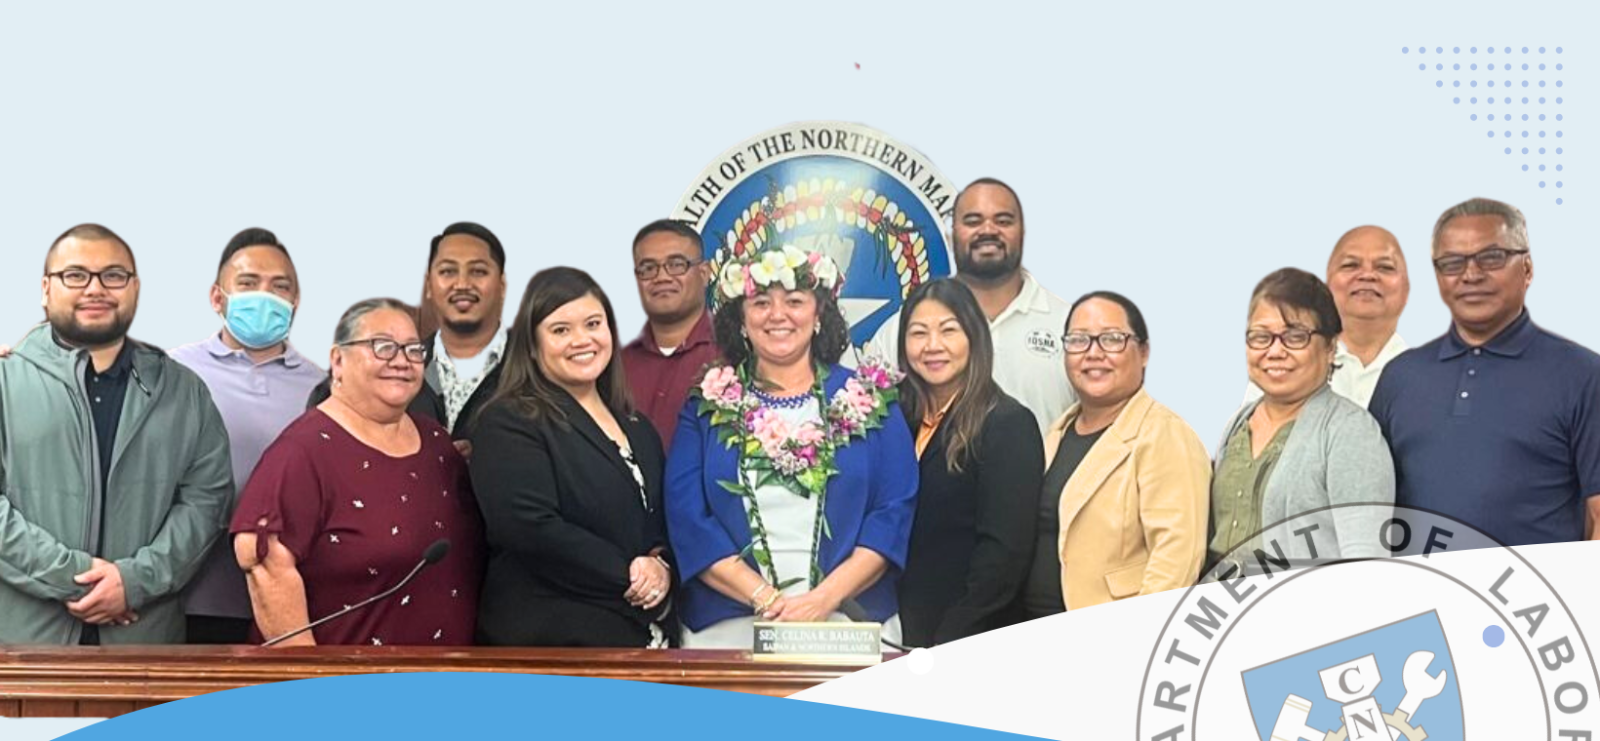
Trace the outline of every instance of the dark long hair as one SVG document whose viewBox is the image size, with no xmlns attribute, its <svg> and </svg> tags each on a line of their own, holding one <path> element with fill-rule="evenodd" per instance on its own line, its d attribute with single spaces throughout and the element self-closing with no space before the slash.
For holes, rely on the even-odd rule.
<svg viewBox="0 0 1600 741">
<path fill-rule="evenodd" d="M 490 403 L 505 400 L 521 413 L 532 419 L 550 418 L 566 424 L 566 415 L 558 402 L 565 391 L 543 373 L 535 359 L 538 349 L 536 329 L 543 320 L 564 305 L 586 296 L 594 296 L 603 306 L 612 342 L 611 357 L 596 382 L 597 390 L 606 405 L 619 421 L 631 415 L 633 409 L 621 359 L 621 345 L 612 305 L 601 287 L 585 272 L 571 267 L 552 267 L 536 273 L 527 284 L 511 329 L 501 369 L 500 383 Z"/>
<path fill-rule="evenodd" d="M 969 347 L 968 364 L 960 380 L 958 393 L 943 421 L 946 460 L 949 472 L 958 473 L 975 456 L 985 419 L 993 412 L 1003 393 L 993 379 L 994 349 L 988 322 L 973 293 L 964 283 L 953 279 L 941 279 L 922 284 L 909 295 L 901 308 L 898 350 L 899 367 L 908 372 L 899 389 L 902 408 L 912 428 L 917 429 L 926 415 L 934 410 L 933 390 L 929 384 L 910 369 L 906 348 L 906 335 L 914 310 L 924 301 L 935 301 L 949 308 L 966 335 Z"/>
<path fill-rule="evenodd" d="M 817 304 L 817 312 L 821 325 L 820 330 L 813 339 L 810 350 L 812 361 L 830 366 L 839 362 L 849 345 L 849 329 L 836 300 L 828 288 L 813 289 Z M 713 335 L 724 361 L 730 366 L 739 367 L 751 358 L 753 349 L 743 334 L 745 298 L 739 298 L 718 308 L 713 317 Z"/>
</svg>

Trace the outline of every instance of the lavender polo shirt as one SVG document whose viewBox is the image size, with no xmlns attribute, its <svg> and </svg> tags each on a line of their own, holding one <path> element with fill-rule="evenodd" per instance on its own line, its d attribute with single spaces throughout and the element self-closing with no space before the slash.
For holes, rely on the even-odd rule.
<svg viewBox="0 0 1600 741">
<path fill-rule="evenodd" d="M 230 520 L 237 501 L 237 492 L 242 491 L 264 451 L 290 423 L 303 414 L 311 391 L 327 374 L 287 345 L 283 355 L 256 365 L 243 351 L 233 350 L 223 343 L 218 333 L 205 341 L 171 349 L 169 356 L 199 375 L 209 390 L 229 436 L 236 496 L 227 513 Z M 186 593 L 186 614 L 213 617 L 252 618 L 252 611 L 244 576 L 234 557 L 230 538 L 222 537 Z"/>
</svg>

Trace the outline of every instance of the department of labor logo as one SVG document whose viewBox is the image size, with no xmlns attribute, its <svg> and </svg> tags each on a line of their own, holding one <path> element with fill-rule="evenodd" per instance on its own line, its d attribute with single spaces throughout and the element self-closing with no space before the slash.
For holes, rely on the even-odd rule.
<svg viewBox="0 0 1600 741">
<path fill-rule="evenodd" d="M 1436 610 L 1425 613 L 1243 672 L 1245 691 L 1261 741 L 1422 741 L 1426 739 L 1459 739 L 1464 736 L 1460 691 L 1448 644 Z"/>
<path fill-rule="evenodd" d="M 1386 504 L 1345 503 L 1304 512 L 1271 525 L 1228 554 L 1182 595 L 1149 650 L 1137 714 L 1136 737 L 1141 741 L 1464 741 L 1595 741 L 1600 732 L 1600 675 L 1579 622 L 1553 587 L 1525 556 L 1458 519 L 1423 510 Z"/>
<path fill-rule="evenodd" d="M 825 253 L 837 263 L 845 277 L 839 304 L 851 328 L 852 345 L 863 346 L 916 286 L 951 273 L 952 260 L 942 226 L 954 209 L 955 188 L 922 154 L 878 131 L 862 125 L 831 122 L 807 122 L 766 131 L 726 151 L 702 173 L 684 195 L 671 217 L 694 227 L 702 234 L 706 256 L 716 270 L 724 260 L 776 243 Z"/>
</svg>

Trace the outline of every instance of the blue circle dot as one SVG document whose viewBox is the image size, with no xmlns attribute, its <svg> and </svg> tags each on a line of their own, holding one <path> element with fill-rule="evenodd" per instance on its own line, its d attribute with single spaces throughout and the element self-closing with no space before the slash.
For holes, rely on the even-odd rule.
<svg viewBox="0 0 1600 741">
<path fill-rule="evenodd" d="M 1541 131 L 1540 130 L 1539 135 L 1540 138 L 1544 138 L 1546 134 L 1546 132 L 1545 131 Z"/>
<path fill-rule="evenodd" d="M 1557 64 L 1555 69 L 1559 71 L 1563 69 L 1563 65 L 1561 64 Z"/>
<path fill-rule="evenodd" d="M 1418 51 L 1419 53 L 1424 54 L 1427 52 L 1426 47 L 1419 47 Z"/>
<path fill-rule="evenodd" d="M 1556 51 L 1557 54 L 1561 54 L 1563 50 L 1562 51 L 1562 47 L 1556 47 L 1555 51 Z"/>
<path fill-rule="evenodd" d="M 1564 201 L 1560 198 L 1556 199 L 1556 205 L 1561 205 Z"/>
<path fill-rule="evenodd" d="M 1512 133 L 1511 131 L 1506 131 L 1505 133 L 1504 131 L 1504 136 L 1509 137 L 1507 138 L 1511 137 Z"/>
<path fill-rule="evenodd" d="M 1495 135 L 1493 131 L 1488 131 L 1490 132 L 1487 132 L 1488 137 L 1493 138 Z"/>
<path fill-rule="evenodd" d="M 1540 104 L 1544 104 L 1547 100 L 1543 97 L 1539 97 L 1539 102 Z"/>
<path fill-rule="evenodd" d="M 1453 87 L 1458 87 L 1460 86 L 1460 82 L 1460 80 L 1453 81 Z"/>
<path fill-rule="evenodd" d="M 1473 120 L 1473 121 L 1477 120 L 1477 116 L 1476 114 L 1472 114 L 1469 118 L 1469 120 Z"/>
<path fill-rule="evenodd" d="M 1403 47 L 1402 49 L 1402 53 L 1409 53 L 1409 47 Z"/>
<path fill-rule="evenodd" d="M 1546 149 L 1542 147 L 1539 150 L 1540 155 L 1545 154 Z M 1526 150 L 1524 150 L 1524 153 L 1526 153 Z"/>
<path fill-rule="evenodd" d="M 1563 136 L 1562 132 L 1557 130 L 1556 135 L 1559 138 Z"/>
<path fill-rule="evenodd" d="M 1527 104 L 1530 100 L 1526 97 L 1523 97 L 1521 101 L 1523 104 Z"/>
<path fill-rule="evenodd" d="M 1537 185 L 1541 188 L 1547 187 L 1545 181 L 1540 181 Z"/>
<path fill-rule="evenodd" d="M 1503 100 L 1504 103 L 1509 104 L 1513 101 L 1508 97 Z"/>
<path fill-rule="evenodd" d="M 1525 121 L 1529 118 L 1528 114 L 1523 114 L 1521 118 Z"/>
<path fill-rule="evenodd" d="M 1478 83 L 1475 80 L 1470 82 L 1471 87 L 1476 87 Z"/>
<path fill-rule="evenodd" d="M 1477 65 L 1475 63 L 1470 65 L 1470 69 L 1472 70 L 1476 70 L 1477 69 Z"/>
<path fill-rule="evenodd" d="M 1556 186 L 1557 188 L 1561 188 L 1564 184 L 1560 181 L 1556 181 Z"/>
<path fill-rule="evenodd" d="M 1563 101 L 1563 98 L 1557 96 L 1556 100 L 1556 104 L 1560 105 Z"/>
<path fill-rule="evenodd" d="M 1512 51 L 1511 47 L 1505 47 L 1504 52 L 1508 54 L 1512 52 Z"/>
<path fill-rule="evenodd" d="M 1563 165 L 1559 164 L 1557 165 L 1556 166 L 1556 171 L 1561 172 L 1559 171 L 1563 171 L 1564 167 Z"/>
<path fill-rule="evenodd" d="M 1471 47 L 1470 50 L 1471 53 L 1476 54 L 1478 50 L 1477 47 Z"/>
<path fill-rule="evenodd" d="M 1524 54 L 1528 53 L 1529 49 L 1528 47 L 1524 47 L 1521 49 L 1521 53 L 1525 53 Z"/>
<path fill-rule="evenodd" d="M 1523 131 L 1522 133 L 1522 137 L 1526 138 L 1530 135 L 1528 131 Z M 1509 136 L 1509 131 L 1508 134 Z"/>
<path fill-rule="evenodd" d="M 1544 85 L 1546 85 L 1545 81 L 1541 80 L 1540 82 L 1539 80 L 1539 85 L 1541 88 L 1546 86 Z"/>
<path fill-rule="evenodd" d="M 1539 48 L 1539 53 L 1543 54 L 1546 51 L 1544 46 Z"/>
<path fill-rule="evenodd" d="M 1525 80 L 1523 81 L 1522 82 L 1522 87 L 1528 87 L 1529 83 Z"/>
<path fill-rule="evenodd" d="M 1459 97 L 1456 97 L 1452 99 L 1454 104 L 1459 104 L 1460 100 L 1460 98 Z"/>
<path fill-rule="evenodd" d="M 1442 70 L 1443 67 L 1442 64 L 1436 64 L 1436 70 Z"/>
<path fill-rule="evenodd" d="M 1453 47 L 1453 53 L 1455 53 L 1459 54 L 1460 50 L 1460 47 L 1456 46 L 1458 47 Z"/>
<path fill-rule="evenodd" d="M 1563 148 L 1558 147 L 1556 150 L 1556 154 L 1558 154 L 1559 155 L 1563 153 Z"/>
<path fill-rule="evenodd" d="M 1493 47 L 1487 47 L 1487 52 L 1491 54 L 1495 53 L 1495 48 Z"/>
<path fill-rule="evenodd" d="M 1522 66 L 1523 71 L 1524 70 L 1528 70 L 1530 66 L 1526 63 L 1525 62 Z"/>
<path fill-rule="evenodd" d="M 1457 63 L 1452 65 L 1454 71 L 1455 70 L 1459 70 L 1461 68 L 1460 67 L 1459 63 Z"/>
<path fill-rule="evenodd" d="M 1546 116 L 1545 114 L 1540 114 L 1538 119 L 1542 121 L 1545 120 Z"/>
<path fill-rule="evenodd" d="M 1487 85 L 1492 88 L 1495 84 L 1494 81 L 1490 80 L 1491 81 L 1487 81 Z"/>
<path fill-rule="evenodd" d="M 1443 83 L 1442 81 L 1437 81 L 1436 83 L 1436 87 L 1442 87 Z"/>
<path fill-rule="evenodd" d="M 1529 168 L 1527 164 L 1523 164 L 1521 167 L 1522 171 L 1528 171 Z"/>
<path fill-rule="evenodd" d="M 1559 87 L 1558 88 L 1563 86 L 1563 82 L 1559 80 L 1557 81 L 1556 82 L 1556 87 Z"/>
<path fill-rule="evenodd" d="M 1546 67 L 1546 65 L 1542 63 L 1538 66 L 1540 70 L 1544 70 Z"/>
<path fill-rule="evenodd" d="M 1539 164 L 1539 169 L 1541 172 L 1546 170 L 1546 166 L 1542 164 L 1540 166 Z"/>
<path fill-rule="evenodd" d="M 1506 80 L 1503 84 L 1507 87 L 1511 87 L 1512 85 L 1512 81 L 1510 80 Z M 1509 102 L 1509 99 L 1506 101 Z"/>
<path fill-rule="evenodd" d="M 1491 63 L 1487 67 L 1487 69 L 1491 71 L 1495 69 L 1495 65 Z"/>
<path fill-rule="evenodd" d="M 1528 154 L 1529 151 L 1527 147 L 1523 147 L 1521 151 L 1522 154 Z"/>
<path fill-rule="evenodd" d="M 1488 647 L 1496 648 L 1503 644 L 1505 639 L 1505 631 L 1501 626 L 1495 625 L 1490 625 L 1483 630 L 1483 640 Z"/>
<path fill-rule="evenodd" d="M 1562 114 L 1557 114 L 1556 116 L 1556 120 L 1560 122 L 1564 118 Z M 1543 118 L 1541 115 L 1541 119 Z"/>
<path fill-rule="evenodd" d="M 1508 147 L 1504 150 L 1507 155 L 1511 154 L 1512 149 Z"/>
</svg>

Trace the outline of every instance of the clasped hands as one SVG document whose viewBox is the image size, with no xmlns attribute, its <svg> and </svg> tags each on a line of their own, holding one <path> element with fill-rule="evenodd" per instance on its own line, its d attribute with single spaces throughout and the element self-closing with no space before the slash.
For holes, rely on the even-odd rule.
<svg viewBox="0 0 1600 741">
<path fill-rule="evenodd" d="M 75 601 L 65 602 L 66 606 L 73 617 L 86 623 L 96 625 L 116 624 L 125 626 L 137 621 L 139 616 L 128 608 L 123 580 L 119 567 L 101 558 L 93 558 L 90 569 L 74 577 L 75 583 L 86 586 L 93 585 L 85 596 Z"/>
<path fill-rule="evenodd" d="M 776 622 L 826 622 L 839 608 L 841 602 L 821 585 L 804 594 L 790 597 L 784 595 L 769 584 L 764 584 L 758 588 L 752 600 L 758 616 L 764 620 Z"/>
<path fill-rule="evenodd" d="M 629 572 L 630 584 L 624 595 L 625 600 L 632 606 L 647 610 L 653 610 L 666 599 L 671 587 L 670 573 L 661 560 L 653 556 L 644 556 L 633 559 L 630 565 Z"/>
</svg>

